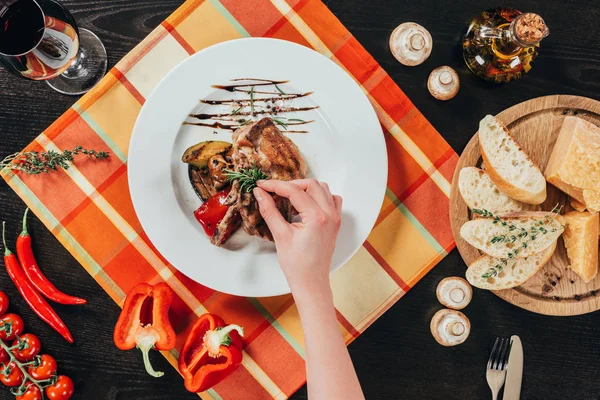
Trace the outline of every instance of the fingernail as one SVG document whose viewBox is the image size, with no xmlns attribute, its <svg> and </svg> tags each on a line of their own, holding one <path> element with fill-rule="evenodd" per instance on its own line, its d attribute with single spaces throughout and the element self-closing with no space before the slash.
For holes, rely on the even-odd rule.
<svg viewBox="0 0 600 400">
<path fill-rule="evenodd" d="M 262 201 L 262 191 L 258 188 L 254 188 L 253 191 L 253 193 L 258 202 Z"/>
</svg>

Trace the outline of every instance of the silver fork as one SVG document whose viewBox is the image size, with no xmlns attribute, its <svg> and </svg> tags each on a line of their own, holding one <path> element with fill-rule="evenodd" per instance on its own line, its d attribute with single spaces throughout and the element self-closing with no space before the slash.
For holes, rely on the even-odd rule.
<svg viewBox="0 0 600 400">
<path fill-rule="evenodd" d="M 489 358 L 487 366 L 486 379 L 492 392 L 492 399 L 497 400 L 498 394 L 505 382 L 507 365 L 511 346 L 510 339 L 496 338 L 492 351 Z"/>
</svg>

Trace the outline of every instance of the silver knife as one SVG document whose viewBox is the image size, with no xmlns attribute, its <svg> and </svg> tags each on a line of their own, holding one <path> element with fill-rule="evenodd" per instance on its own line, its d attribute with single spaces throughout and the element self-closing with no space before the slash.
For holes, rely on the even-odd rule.
<svg viewBox="0 0 600 400">
<path fill-rule="evenodd" d="M 511 338 L 511 348 L 508 362 L 507 373 L 503 397 L 503 400 L 520 400 L 520 394 L 522 381 L 523 365 L 524 360 L 522 344 L 520 338 L 514 334 Z"/>
</svg>

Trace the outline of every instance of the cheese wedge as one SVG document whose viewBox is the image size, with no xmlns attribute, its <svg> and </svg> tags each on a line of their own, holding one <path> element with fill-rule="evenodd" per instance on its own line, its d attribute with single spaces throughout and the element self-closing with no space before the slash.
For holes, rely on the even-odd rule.
<svg viewBox="0 0 600 400">
<path fill-rule="evenodd" d="M 600 209 L 600 193 L 596 192 L 600 189 L 600 128 L 593 124 L 577 117 L 567 116 L 564 121 L 544 174 L 548 182 L 552 184 L 580 202 L 585 204 L 587 208 Z"/>
<path fill-rule="evenodd" d="M 600 191 L 597 191 L 585 189 L 583 191 L 583 196 L 585 204 L 588 210 L 593 213 L 596 213 L 600 211 Z"/>
<path fill-rule="evenodd" d="M 586 283 L 590 281 L 597 275 L 598 269 L 598 254 L 599 214 L 595 213 L 572 211 L 564 215 L 566 222 L 566 226 L 563 237 L 568 257 L 570 261 L 570 268 L 580 276 Z"/>
<path fill-rule="evenodd" d="M 569 198 L 570 204 L 576 211 L 578 211 L 582 212 L 586 211 L 586 206 L 585 204 L 580 202 L 576 199 L 572 197 Z"/>
</svg>

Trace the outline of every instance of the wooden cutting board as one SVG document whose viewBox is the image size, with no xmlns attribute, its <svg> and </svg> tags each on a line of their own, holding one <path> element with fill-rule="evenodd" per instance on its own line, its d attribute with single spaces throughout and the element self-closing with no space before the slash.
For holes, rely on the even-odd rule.
<svg viewBox="0 0 600 400">
<path fill-rule="evenodd" d="M 569 263 L 562 237 L 552 258 L 533 278 L 517 288 L 493 292 L 498 296 L 521 308 L 542 314 L 561 316 L 577 315 L 592 312 L 600 309 L 600 275 L 587 284 L 568 268 Z M 568 115 L 575 115 L 600 126 L 600 102 L 588 98 L 565 95 L 555 95 L 533 99 L 514 106 L 496 115 L 508 128 L 525 151 L 544 171 L 560 130 L 564 117 Z M 452 230 L 459 251 L 467 266 L 482 254 L 461 238 L 459 232 L 460 228 L 469 218 L 469 211 L 459 192 L 458 185 L 459 170 L 467 166 L 480 166 L 481 158 L 477 132 L 463 151 L 453 178 L 450 202 L 450 210 Z M 549 211 L 557 204 L 563 205 L 566 212 L 572 210 L 566 195 L 548 183 L 548 197 L 541 210 Z"/>
</svg>

